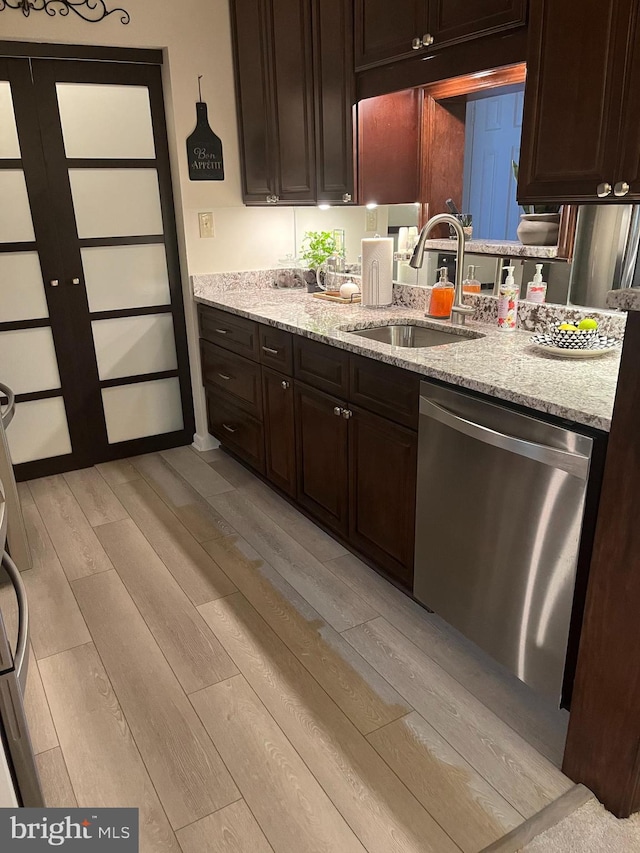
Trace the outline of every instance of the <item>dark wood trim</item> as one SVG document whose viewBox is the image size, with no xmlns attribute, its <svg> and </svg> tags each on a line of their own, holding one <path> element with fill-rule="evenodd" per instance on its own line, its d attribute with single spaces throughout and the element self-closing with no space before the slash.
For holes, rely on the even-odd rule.
<svg viewBox="0 0 640 853">
<path fill-rule="evenodd" d="M 35 42 L 9 41 L 1 40 L 0 45 L 0 57 L 17 57 L 74 60 L 89 60 L 109 62 L 118 62 L 155 65 L 161 66 L 163 62 L 163 51 L 158 49 L 103 47 L 88 45 L 72 45 Z"/>
<path fill-rule="evenodd" d="M 101 158 L 66 158 L 66 164 L 69 169 L 98 169 L 102 168 L 109 169 L 144 169 L 142 168 L 154 169 L 158 166 L 155 158 L 140 158 L 136 159 L 128 158 L 117 159 Z"/>
<path fill-rule="evenodd" d="M 527 58 L 527 29 L 522 27 L 509 33 L 496 34 L 445 47 L 441 50 L 434 50 L 427 55 L 421 55 L 361 72 L 356 76 L 356 95 L 359 100 L 455 77 L 525 62 Z"/>
<path fill-rule="evenodd" d="M 558 245 L 558 259 L 572 260 L 575 243 L 577 219 L 579 205 L 563 205 L 561 209 L 560 223 Z"/>
<path fill-rule="evenodd" d="M 9 321 L 0 323 L 0 332 L 13 331 L 24 329 L 50 327 L 51 321 L 49 317 L 44 318 L 29 319 L 14 321 Z"/>
<path fill-rule="evenodd" d="M 605 806 L 621 819 L 640 809 L 640 679 L 637 672 L 640 650 L 640 528 L 637 518 L 640 489 L 640 444 L 637 440 L 638 401 L 640 397 L 640 373 L 637 367 L 640 356 L 640 312 L 630 312 L 627 321 L 592 557 L 585 612 L 563 770 L 570 778 L 587 786 Z"/>
<path fill-rule="evenodd" d="M 91 320 L 102 320 L 126 317 L 149 315 L 167 313 L 171 313 L 173 309 L 171 303 L 158 306 L 145 306 L 111 310 L 91 313 Z"/>
<path fill-rule="evenodd" d="M 511 66 L 490 69 L 479 76 L 475 73 L 461 75 L 424 86 L 424 94 L 438 100 L 455 97 L 465 94 L 471 94 L 486 90 L 504 86 L 524 83 L 526 79 L 526 63 L 522 62 Z"/>
<path fill-rule="evenodd" d="M 146 235 L 118 237 L 92 238 L 79 238 L 78 243 L 81 248 L 135 245 L 157 244 L 166 242 L 164 234 L 158 235 Z"/>
<path fill-rule="evenodd" d="M 0 253 L 8 253 L 36 251 L 38 250 L 38 246 L 36 242 L 32 241 L 30 242 L 18 242 L 0 243 Z"/>
<path fill-rule="evenodd" d="M 62 388 L 57 388 L 55 389 L 51 389 L 34 392 L 19 394 L 15 395 L 16 404 L 38 400 L 59 397 L 63 395 Z"/>
<path fill-rule="evenodd" d="M 21 158 L 15 159 L 6 158 L 4 159 L 0 159 L 0 170 L 22 170 L 23 166 Z"/>
<path fill-rule="evenodd" d="M 153 381 L 168 378 L 179 377 L 179 370 L 172 370 L 121 377 L 100 381 L 100 387 L 105 388 L 114 387 Z"/>
</svg>

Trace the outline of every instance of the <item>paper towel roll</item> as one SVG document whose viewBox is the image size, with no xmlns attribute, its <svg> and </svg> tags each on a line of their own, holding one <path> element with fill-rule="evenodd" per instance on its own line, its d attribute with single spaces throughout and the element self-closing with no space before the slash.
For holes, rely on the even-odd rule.
<svg viewBox="0 0 640 853">
<path fill-rule="evenodd" d="M 363 238 L 361 244 L 362 266 L 362 289 L 361 305 L 373 307 L 391 305 L 393 296 L 393 251 L 394 243 L 393 238 L 376 238 Z"/>
</svg>

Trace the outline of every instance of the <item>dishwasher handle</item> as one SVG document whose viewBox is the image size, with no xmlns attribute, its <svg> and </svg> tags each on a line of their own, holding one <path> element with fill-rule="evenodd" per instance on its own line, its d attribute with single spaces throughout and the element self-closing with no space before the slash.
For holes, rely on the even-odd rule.
<svg viewBox="0 0 640 853">
<path fill-rule="evenodd" d="M 588 476 L 590 457 L 584 454 L 566 451 L 526 440 L 498 431 L 466 419 L 444 408 L 425 397 L 420 396 L 420 414 L 430 418 L 465 435 L 500 449 L 526 457 L 540 463 L 560 469 L 573 476 L 586 481 Z"/>
</svg>

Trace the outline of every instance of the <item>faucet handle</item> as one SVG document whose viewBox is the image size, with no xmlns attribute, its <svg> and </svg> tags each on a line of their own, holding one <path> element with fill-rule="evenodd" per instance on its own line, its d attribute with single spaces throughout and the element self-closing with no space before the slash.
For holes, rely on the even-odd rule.
<svg viewBox="0 0 640 853">
<path fill-rule="evenodd" d="M 475 310 L 472 306 L 460 305 L 453 305 L 451 311 L 451 322 L 455 325 L 465 325 L 466 317 L 470 317 L 474 314 Z"/>
</svg>

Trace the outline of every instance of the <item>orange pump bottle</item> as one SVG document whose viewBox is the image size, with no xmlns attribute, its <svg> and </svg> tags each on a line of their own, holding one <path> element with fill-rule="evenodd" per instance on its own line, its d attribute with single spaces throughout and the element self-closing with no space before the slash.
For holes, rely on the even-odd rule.
<svg viewBox="0 0 640 853">
<path fill-rule="evenodd" d="M 447 319 L 451 316 L 451 312 L 454 300 L 454 285 L 448 279 L 446 266 L 438 269 L 440 273 L 440 279 L 432 288 L 430 301 L 427 316 L 433 319 Z"/>
</svg>

